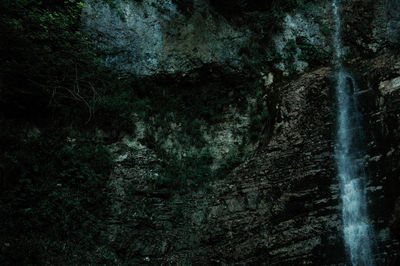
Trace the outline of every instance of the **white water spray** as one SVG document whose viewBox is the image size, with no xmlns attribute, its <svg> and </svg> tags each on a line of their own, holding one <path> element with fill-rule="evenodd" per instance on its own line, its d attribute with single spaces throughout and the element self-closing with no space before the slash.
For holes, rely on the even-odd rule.
<svg viewBox="0 0 400 266">
<path fill-rule="evenodd" d="M 370 230 L 367 214 L 365 180 L 365 168 L 364 155 L 360 144 L 363 138 L 363 130 L 361 124 L 361 115 L 358 110 L 356 94 L 358 90 L 357 85 L 353 77 L 344 70 L 342 62 L 341 23 L 338 4 L 340 0 L 333 0 L 332 4 L 336 27 L 334 38 L 335 60 L 337 84 L 336 85 L 337 109 L 337 133 L 335 154 L 337 167 L 341 190 L 343 229 L 345 245 L 351 261 L 352 265 L 374 265 L 371 249 Z"/>
</svg>

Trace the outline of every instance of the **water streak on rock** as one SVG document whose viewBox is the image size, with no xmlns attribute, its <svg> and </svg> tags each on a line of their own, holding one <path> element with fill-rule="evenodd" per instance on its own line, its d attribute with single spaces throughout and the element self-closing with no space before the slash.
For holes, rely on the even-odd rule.
<svg viewBox="0 0 400 266">
<path fill-rule="evenodd" d="M 371 249 L 370 230 L 367 213 L 365 181 L 366 177 L 365 170 L 364 152 L 362 147 L 363 141 L 363 129 L 361 123 L 362 115 L 358 110 L 357 97 L 358 87 L 353 77 L 344 68 L 342 62 L 343 52 L 341 40 L 341 23 L 339 11 L 339 0 L 334 0 L 332 4 L 336 27 L 334 37 L 335 61 L 337 82 L 336 86 L 337 108 L 337 127 L 336 148 L 335 152 L 336 156 L 336 162 L 341 189 L 342 207 L 343 230 L 345 243 L 352 265 L 374 265 Z"/>
</svg>

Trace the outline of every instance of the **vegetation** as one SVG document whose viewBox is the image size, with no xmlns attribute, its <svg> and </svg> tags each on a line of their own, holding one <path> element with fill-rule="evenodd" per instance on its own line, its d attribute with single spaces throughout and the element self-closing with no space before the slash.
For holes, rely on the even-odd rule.
<svg viewBox="0 0 400 266">
<path fill-rule="evenodd" d="M 279 30 L 284 14 L 292 11 L 298 8 L 305 8 L 310 3 L 316 0 L 273 0 L 269 1 L 257 0 L 235 0 L 231 1 L 225 0 L 211 0 L 210 4 L 216 8 L 221 13 L 230 18 L 245 17 L 252 27 L 260 33 L 260 38 L 266 38 L 271 36 L 271 34 Z"/>
<path fill-rule="evenodd" d="M 108 179 L 114 163 L 106 143 L 96 138 L 94 132 L 100 128 L 110 136 L 106 141 L 112 141 L 126 133 L 134 135 L 136 121 L 146 121 L 148 125 L 147 134 L 141 141 L 155 151 L 164 164 L 160 171 L 161 175 L 153 180 L 155 187 L 167 187 L 171 189 L 197 188 L 209 180 L 223 177 L 241 162 L 243 153 L 240 149 L 229 154 L 217 172 L 210 169 L 214 159 L 203 137 L 202 127 L 220 122 L 227 106 L 234 104 L 240 112 L 247 112 L 247 97 L 255 92 L 251 88 L 252 77 L 226 77 L 224 82 L 217 78 L 205 84 L 195 83 L 178 83 L 163 79 L 156 82 L 131 76 L 122 78 L 106 69 L 92 46 L 80 31 L 80 13 L 85 3 L 75 0 L 57 1 L 1 0 L 0 30 L 2 34 L 0 41 L 0 177 L 2 188 L 0 198 L 1 230 L 0 265 L 85 264 L 113 264 L 114 256 L 111 248 L 98 243 L 105 243 L 103 223 L 109 212 Z M 259 99 L 252 113 L 251 138 L 254 142 L 261 133 L 268 115 L 265 105 Z M 181 130 L 172 133 L 180 142 L 183 154 L 164 149 L 162 143 L 170 134 L 168 125 L 172 122 L 179 122 Z"/>
<path fill-rule="evenodd" d="M 1 136 L 0 173 L 2 189 L 0 196 L 0 211 L 2 219 L 0 233 L 2 241 L 0 257 L 0 265 L 67 264 L 92 264 L 105 263 L 106 248 L 100 252 L 93 247 L 102 239 L 100 219 L 107 211 L 108 202 L 106 186 L 112 163 L 110 155 L 104 144 L 79 131 L 73 134 L 67 129 L 73 122 L 81 128 L 93 118 L 95 102 L 99 100 L 107 75 L 87 42 L 79 30 L 80 26 L 80 13 L 84 2 L 75 0 L 61 1 L 43 1 L 15 0 L 1 2 L 0 30 L 3 34 L 0 43 L 0 104 L 1 108 L 0 119 Z"/>
<path fill-rule="evenodd" d="M 5 111 L 24 114 L 31 112 L 45 111 L 50 106 L 60 108 L 78 103 L 86 106 L 87 113 L 91 113 L 90 107 L 87 102 L 88 97 L 95 97 L 91 88 L 94 84 L 89 83 L 89 73 L 85 69 L 96 65 L 91 63 L 96 60 L 79 30 L 80 12 L 84 2 L 74 0 L 64 1 L 37 1 L 17 0 L 15 1 L 2 1 L 0 8 L 6 11 L 1 15 L 0 28 L 2 33 L 0 54 L 1 58 L 0 66 L 3 86 L 8 90 L 1 90 L 1 104 Z"/>
<path fill-rule="evenodd" d="M 248 103 L 246 97 L 252 93 L 250 87 L 243 86 L 250 82 L 247 77 L 224 77 L 223 81 L 219 78 L 198 84 L 186 84 L 176 83 L 158 88 L 153 86 L 152 94 L 144 99 L 148 107 L 143 117 L 147 120 L 147 128 L 145 136 L 141 141 L 145 145 L 153 149 L 161 160 L 165 163 L 165 167 L 161 170 L 159 177 L 154 179 L 156 186 L 166 186 L 172 188 L 198 187 L 206 182 L 222 176 L 210 169 L 214 158 L 208 149 L 209 145 L 204 138 L 204 129 L 214 124 L 224 122 L 224 114 L 228 106 L 235 106 L 239 112 L 246 112 Z M 163 145 L 169 137 L 176 140 L 172 147 Z M 223 169 L 231 169 L 236 165 L 228 162 L 234 160 L 227 159 Z M 239 152 L 235 154 L 238 160 L 243 154 Z M 170 124 L 180 125 L 171 130 Z"/>
<path fill-rule="evenodd" d="M 274 115 L 263 98 L 262 84 L 253 84 L 256 77 L 233 74 L 226 77 L 211 65 L 196 71 L 201 77 L 176 81 L 173 77 L 152 77 L 151 80 L 130 75 L 122 76 L 107 69 L 91 44 L 80 31 L 80 15 L 85 1 L 73 0 L 2 0 L 0 4 L 0 123 L 0 217 L 0 265 L 114 265 L 116 256 L 104 234 L 105 224 L 110 214 L 109 178 L 114 164 L 108 145 L 125 135 L 135 136 L 137 121 L 145 122 L 147 128 L 140 142 L 155 152 L 160 162 L 158 173 L 150 178 L 150 189 L 172 193 L 201 188 L 211 180 L 225 177 L 243 161 L 244 145 L 238 145 L 221 161 L 218 170 L 213 168 L 214 156 L 204 136 L 205 128 L 225 121 L 224 114 L 229 106 L 234 106 L 239 113 L 250 112 L 250 125 L 243 143 L 257 143 L 271 126 Z M 281 53 L 265 45 L 273 33 L 279 30 L 284 14 L 296 8 L 305 8 L 316 0 L 209 0 L 212 7 L 232 22 L 247 22 L 257 38 L 245 52 L 260 65 L 266 66 L 281 62 L 291 66 L 292 73 L 296 71 L 295 58 L 317 65 L 327 62 L 328 55 L 314 46 L 309 40 L 300 38 L 289 41 Z M 133 188 L 126 194 L 132 201 L 139 198 L 134 210 L 144 220 L 154 216 L 151 202 Z M 194 10 L 194 0 L 173 0 L 181 11 L 188 14 Z M 94 133 L 101 128 L 107 137 L 100 139 Z M 116 8 L 116 0 L 98 0 Z M 184 211 L 177 208 L 175 219 L 185 216 Z M 323 34 L 330 35 L 330 27 L 321 27 Z M 160 2 L 156 0 L 151 5 L 162 10 Z M 256 100 L 247 111 L 249 98 Z M 176 140 L 171 146 L 166 145 L 170 137 Z"/>
<path fill-rule="evenodd" d="M 67 261 L 71 262 L 80 261 L 80 256 L 85 255 L 86 263 L 99 263 L 104 261 L 99 254 L 95 255 L 94 245 L 102 238 L 99 221 L 106 213 L 107 209 L 106 184 L 112 165 L 112 161 L 109 153 L 102 143 L 83 137 L 71 139 L 67 137 L 66 132 L 53 127 L 49 127 L 41 132 L 36 132 L 23 136 L 19 130 L 1 131 L 1 144 L 3 152 L 0 156 L 0 167 L 3 187 L 0 200 L 0 212 L 2 217 L 0 235 L 4 245 L 0 254 L 0 261 L 2 265 L 14 264 L 42 264 L 43 260 L 51 258 L 51 264 L 62 264 Z M 1 127 L 15 126 L 15 121 L 3 121 Z M 86 252 L 94 253 L 94 256 L 86 256 Z M 69 258 L 73 253 L 75 257 Z"/>
</svg>

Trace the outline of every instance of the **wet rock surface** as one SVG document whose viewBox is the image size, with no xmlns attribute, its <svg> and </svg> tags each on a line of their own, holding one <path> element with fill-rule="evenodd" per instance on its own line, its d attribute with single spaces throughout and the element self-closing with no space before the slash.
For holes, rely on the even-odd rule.
<svg viewBox="0 0 400 266">
<path fill-rule="evenodd" d="M 331 68 L 321 68 L 283 86 L 277 85 L 280 100 L 277 105 L 278 115 L 272 136 L 266 144 L 260 147 L 248 161 L 238 167 L 226 178 L 213 182 L 205 189 L 195 192 L 184 191 L 174 192 L 152 187 L 151 182 L 141 172 L 124 161 L 115 169 L 114 178 L 126 178 L 125 186 L 130 184 L 136 187 L 129 198 L 121 199 L 122 208 L 129 211 L 119 218 L 109 228 L 119 224 L 112 238 L 119 259 L 123 262 L 167 264 L 218 265 L 347 265 L 341 230 L 341 203 L 334 159 L 335 110 L 332 72 Z M 377 265 L 395 265 L 399 259 L 399 169 L 400 148 L 398 106 L 400 91 L 396 89 L 400 70 L 399 58 L 391 53 L 361 62 L 354 71 L 359 74 L 360 82 L 359 102 L 364 119 L 368 144 L 368 179 L 367 187 L 369 211 L 376 237 L 374 249 Z M 140 163 L 138 157 L 132 161 L 141 169 L 152 172 L 151 168 L 152 162 Z M 127 169 L 136 169 L 130 174 Z"/>
<path fill-rule="evenodd" d="M 399 55 L 389 55 L 380 56 L 370 61 L 361 62 L 360 66 L 361 78 L 364 82 L 364 87 L 359 96 L 360 106 L 364 115 L 368 144 L 368 159 L 369 163 L 367 168 L 370 178 L 367 188 L 370 208 L 370 215 L 373 222 L 376 238 L 376 255 L 377 263 L 381 265 L 395 265 L 399 260 L 399 252 L 398 217 L 398 199 L 400 194 L 397 188 L 400 186 L 399 172 L 400 170 L 399 160 L 400 162 L 399 115 L 400 110 L 398 105 L 400 94 L 398 90 L 398 78 L 400 75 Z"/>
</svg>

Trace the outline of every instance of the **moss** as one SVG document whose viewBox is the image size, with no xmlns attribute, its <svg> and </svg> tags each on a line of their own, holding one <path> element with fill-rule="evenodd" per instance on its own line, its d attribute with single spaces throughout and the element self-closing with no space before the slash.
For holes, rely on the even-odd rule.
<svg viewBox="0 0 400 266">
<path fill-rule="evenodd" d="M 148 99 L 149 106 L 148 125 L 145 135 L 141 142 L 155 151 L 160 159 L 164 160 L 165 165 L 160 172 L 160 176 L 154 180 L 156 187 L 166 187 L 182 189 L 200 187 L 211 180 L 224 177 L 235 167 L 242 162 L 245 154 L 243 148 L 247 143 L 256 142 L 269 130 L 273 119 L 269 112 L 267 104 L 262 98 L 264 94 L 261 88 L 261 83 L 256 83 L 250 79 L 241 82 L 233 86 L 229 85 L 215 84 L 202 85 L 198 87 L 191 85 L 191 89 L 185 86 L 181 88 L 162 88 Z M 225 122 L 223 113 L 233 106 L 245 114 L 249 105 L 246 98 L 250 95 L 256 99 L 256 103 L 251 109 L 248 135 L 244 137 L 242 144 L 231 151 L 233 152 L 223 159 L 216 172 L 210 168 L 215 159 L 209 149 L 210 145 L 204 138 L 204 130 L 217 123 Z M 171 146 L 165 145 L 171 137 L 174 141 Z M 241 130 L 235 134 L 245 134 Z M 172 128 L 171 124 L 180 125 Z M 202 91 L 203 86 L 208 90 Z"/>
</svg>

